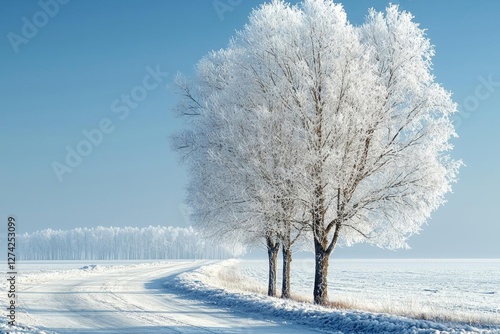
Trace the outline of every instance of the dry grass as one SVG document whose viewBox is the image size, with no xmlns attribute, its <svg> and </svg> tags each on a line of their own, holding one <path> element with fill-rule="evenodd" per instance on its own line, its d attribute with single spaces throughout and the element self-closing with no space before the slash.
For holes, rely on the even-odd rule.
<svg viewBox="0 0 500 334">
<path fill-rule="evenodd" d="M 231 291 L 246 292 L 261 294 L 267 294 L 266 288 L 256 282 L 247 280 L 243 278 L 239 272 L 238 268 L 235 266 L 228 266 L 216 272 L 216 276 L 217 280 L 221 283 L 223 287 Z"/>
<path fill-rule="evenodd" d="M 423 320 L 428 320 L 440 322 L 457 322 L 472 325 L 476 324 L 481 325 L 500 325 L 500 316 L 491 316 L 462 312 L 451 312 L 438 309 L 432 304 L 423 305 L 410 298 L 405 304 L 400 304 L 396 305 L 387 300 L 376 303 L 370 303 L 357 298 L 341 296 L 337 296 L 337 298 L 328 302 L 324 307 L 337 310 L 350 310 L 365 311 L 375 313 L 383 313 Z M 313 303 L 312 298 L 301 294 L 292 294 L 291 299 L 298 302 Z"/>
</svg>

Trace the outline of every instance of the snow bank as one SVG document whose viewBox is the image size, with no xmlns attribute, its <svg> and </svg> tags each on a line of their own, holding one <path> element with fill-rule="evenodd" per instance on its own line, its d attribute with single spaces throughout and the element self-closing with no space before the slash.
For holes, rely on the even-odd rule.
<svg viewBox="0 0 500 334">
<path fill-rule="evenodd" d="M 304 325 L 335 333 L 489 333 L 500 333 L 500 326 L 475 326 L 453 323 L 441 323 L 425 320 L 420 320 L 380 313 L 328 309 L 307 303 L 278 299 L 255 293 L 244 292 L 246 286 L 255 286 L 251 282 L 245 281 L 236 273 L 230 274 L 228 267 L 235 265 L 235 260 L 228 260 L 219 263 L 202 267 L 194 271 L 183 273 L 177 276 L 168 284 L 177 290 L 195 298 L 201 299 L 209 303 L 230 308 L 236 312 L 262 314 L 272 320 Z M 234 275 L 234 277 L 227 277 L 227 275 Z"/>
</svg>

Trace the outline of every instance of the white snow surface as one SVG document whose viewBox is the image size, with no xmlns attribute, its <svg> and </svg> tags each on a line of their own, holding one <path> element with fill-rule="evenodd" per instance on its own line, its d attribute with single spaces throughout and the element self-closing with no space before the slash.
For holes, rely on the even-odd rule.
<svg viewBox="0 0 500 334">
<path fill-rule="evenodd" d="M 17 321 L 22 326 L 15 328 L 8 327 L 2 318 L 0 322 L 0 333 L 36 333 L 41 334 L 64 333 L 253 333 L 460 333 L 500 333 L 500 326 L 472 326 L 461 324 L 432 322 L 376 313 L 332 310 L 308 304 L 272 298 L 255 293 L 244 292 L 223 285 L 228 281 L 227 272 L 237 262 L 230 260 L 221 262 L 196 260 L 184 261 L 177 260 L 127 265 L 110 265 L 111 262 L 64 262 L 60 268 L 72 268 L 54 272 L 58 265 L 54 263 L 39 265 L 34 272 L 19 276 Z M 3 293 L 0 297 L 0 303 L 6 305 L 6 297 Z M 49 265 L 52 271 L 46 271 L 44 265 Z"/>
<path fill-rule="evenodd" d="M 460 320 L 464 322 L 500 323 L 500 259 L 343 259 L 331 258 L 329 265 L 329 296 L 332 300 L 367 310 L 402 315 L 425 314 L 434 319 L 443 319 Z M 314 259 L 294 259 L 291 266 L 291 290 L 302 298 L 312 300 L 312 294 L 314 278 Z M 255 281 L 256 285 L 267 286 L 267 260 L 245 260 L 237 263 L 235 268 L 241 276 Z M 281 260 L 278 264 L 278 286 L 281 286 Z"/>
<path fill-rule="evenodd" d="M 226 276 L 231 276 L 227 269 L 235 265 L 235 260 L 228 260 L 214 265 L 202 267 L 194 271 L 181 274 L 176 278 L 177 286 L 181 289 L 189 291 L 196 298 L 202 297 L 207 301 L 215 304 L 242 310 L 248 313 L 259 312 L 266 314 L 266 317 L 280 319 L 297 325 L 301 324 L 311 328 L 316 328 L 329 333 L 500 333 L 500 325 L 469 325 L 461 323 L 445 323 L 401 317 L 388 314 L 357 311 L 349 311 L 329 309 L 302 302 L 288 301 L 276 298 L 272 298 L 259 294 L 242 291 L 247 282 L 240 282 L 239 286 L 234 284 L 229 288 L 220 282 L 226 281 Z M 234 277 L 229 279 L 230 282 Z"/>
<path fill-rule="evenodd" d="M 290 324 L 279 319 L 269 319 L 262 313 L 247 314 L 238 308 L 221 307 L 199 299 L 197 295 L 188 295 L 176 286 L 174 278 L 180 273 L 192 270 L 214 262 L 205 260 L 157 262 L 131 265 L 101 265 L 97 262 L 83 265 L 80 261 L 74 269 L 53 272 L 39 271 L 20 276 L 18 284 L 18 298 L 17 323 L 32 327 L 9 329 L 3 322 L 0 333 L 86 333 L 131 333 L 135 334 L 162 333 L 318 333 L 313 329 L 309 330 L 303 326 Z M 6 296 L 1 295 L 0 304 L 6 305 Z M 66 261 L 63 266 L 69 266 Z"/>
</svg>

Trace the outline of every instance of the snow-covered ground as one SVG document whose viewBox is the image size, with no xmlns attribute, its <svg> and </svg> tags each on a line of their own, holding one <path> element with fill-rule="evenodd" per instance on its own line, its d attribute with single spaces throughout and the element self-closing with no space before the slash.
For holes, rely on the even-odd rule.
<svg viewBox="0 0 500 334">
<path fill-rule="evenodd" d="M 464 323 L 441 321 L 440 322 L 410 318 L 381 313 L 347 310 L 337 310 L 318 307 L 306 302 L 286 301 L 276 298 L 270 298 L 258 293 L 255 282 L 247 277 L 243 277 L 238 270 L 239 266 L 255 269 L 257 263 L 253 262 L 230 260 L 208 266 L 202 267 L 197 270 L 179 275 L 176 279 L 181 290 L 186 290 L 194 296 L 219 305 L 245 310 L 249 313 L 254 312 L 262 312 L 269 318 L 273 317 L 298 325 L 302 324 L 311 328 L 316 328 L 329 333 L 500 333 L 500 323 L 494 324 L 477 324 L 471 325 Z M 259 284 L 261 291 L 265 284 Z M 250 290 L 255 292 L 246 292 Z"/>
<path fill-rule="evenodd" d="M 57 264 L 53 262 L 24 264 L 22 268 L 24 273 L 18 284 L 20 308 L 17 315 L 18 322 L 25 326 L 33 327 L 7 331 L 7 327 L 0 320 L 0 333 L 94 333 L 302 333 L 500 333 L 500 325 L 473 325 L 419 320 L 378 313 L 326 309 L 306 303 L 270 298 L 256 293 L 242 292 L 245 288 L 255 289 L 255 281 L 241 276 L 235 268 L 241 267 L 240 273 L 252 273 L 254 280 L 259 280 L 258 269 L 262 263 L 230 260 L 225 262 L 203 261 L 178 261 L 139 263 L 121 262 L 64 262 Z M 6 294 L 1 294 L 0 303 L 6 304 Z M 293 264 L 298 268 L 300 261 L 294 260 Z"/>
<path fill-rule="evenodd" d="M 17 313 L 17 320 L 20 324 L 35 327 L 42 331 L 18 329 L 17 333 L 127 333 L 131 334 L 168 333 L 317 333 L 317 331 L 279 321 L 267 319 L 266 315 L 261 313 L 247 314 L 238 309 L 232 309 L 202 302 L 193 296 L 188 297 L 173 286 L 175 277 L 180 273 L 190 271 L 214 261 L 191 261 L 154 262 L 142 264 L 109 266 L 109 261 L 105 264 L 84 263 L 72 264 L 81 269 L 67 269 L 73 265 L 67 261 L 61 265 L 66 269 L 62 271 L 52 271 L 58 266 L 52 262 L 50 271 L 43 271 L 43 266 L 30 270 L 26 264 L 23 269 L 30 273 L 18 278 L 18 302 L 20 306 Z M 1 294 L 0 303 L 6 305 L 6 294 Z"/>
<path fill-rule="evenodd" d="M 500 324 L 500 259 L 461 260 L 433 259 L 363 260 L 331 259 L 329 267 L 329 295 L 331 299 L 345 305 L 372 311 L 408 315 L 460 320 L 468 322 L 480 321 L 491 322 L 495 320 Z M 314 265 L 313 260 L 294 259 L 292 263 L 292 278 L 291 285 L 292 291 L 300 295 L 301 299 L 312 300 Z M 262 286 L 266 286 L 267 278 L 267 261 L 239 261 L 239 273 L 244 277 L 257 281 Z"/>
</svg>

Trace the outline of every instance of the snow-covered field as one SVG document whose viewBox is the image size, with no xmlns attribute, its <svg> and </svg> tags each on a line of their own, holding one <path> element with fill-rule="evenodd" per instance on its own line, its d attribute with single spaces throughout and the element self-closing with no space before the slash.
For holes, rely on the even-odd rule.
<svg viewBox="0 0 500 334">
<path fill-rule="evenodd" d="M 306 303 L 270 298 L 254 293 L 241 291 L 247 289 L 264 290 L 266 284 L 258 284 L 265 276 L 265 261 L 177 261 L 157 262 L 123 261 L 89 262 L 76 261 L 23 263 L 19 267 L 23 274 L 18 281 L 18 322 L 32 328 L 7 329 L 4 319 L 0 319 L 0 333 L 204 333 L 477 333 L 500 333 L 500 325 L 452 323 L 411 319 L 387 314 L 348 310 L 335 310 L 322 308 Z M 452 308 L 458 291 L 464 292 L 467 299 L 454 306 L 465 310 L 490 312 L 498 306 L 498 261 L 474 261 L 467 263 L 451 263 L 448 267 L 438 260 L 428 265 L 414 261 L 406 265 L 393 261 L 332 261 L 332 274 L 337 274 L 338 278 L 330 280 L 332 287 L 330 294 L 332 298 L 344 296 L 368 304 L 378 299 L 391 303 L 409 294 L 415 304 L 422 300 L 432 301 L 442 299 Z M 293 260 L 295 291 L 302 284 L 309 284 L 306 275 L 311 269 L 311 261 Z M 0 296 L 0 303 L 4 305 L 7 301 L 5 293 Z M 482 291 L 487 293 L 481 298 L 471 298 Z"/>
<path fill-rule="evenodd" d="M 250 278 L 241 276 L 238 267 L 243 266 L 254 272 L 264 261 L 253 262 L 229 260 L 224 262 L 204 267 L 194 271 L 181 274 L 177 277 L 178 285 L 189 291 L 192 295 L 220 305 L 246 310 L 247 313 L 256 312 L 261 312 L 269 318 L 275 317 L 297 325 L 302 325 L 330 333 L 472 333 L 500 333 L 500 324 L 483 323 L 470 324 L 462 322 L 448 321 L 443 320 L 439 321 L 425 320 L 399 316 L 393 314 L 347 309 L 336 309 L 319 307 L 307 302 L 287 301 L 277 298 L 270 298 L 261 293 L 254 293 L 264 291 L 265 284 L 258 284 Z"/>
<path fill-rule="evenodd" d="M 377 312 L 388 312 L 398 314 L 467 321 L 500 322 L 500 259 L 454 260 L 437 259 L 375 260 L 338 260 L 332 259 L 329 266 L 329 298 L 345 305 Z M 292 274 L 291 289 L 303 299 L 311 299 L 313 284 L 314 261 L 298 259 L 292 262 Z M 267 277 L 267 262 L 244 260 L 237 265 L 242 276 L 256 281 L 262 286 L 266 287 Z"/>
</svg>

